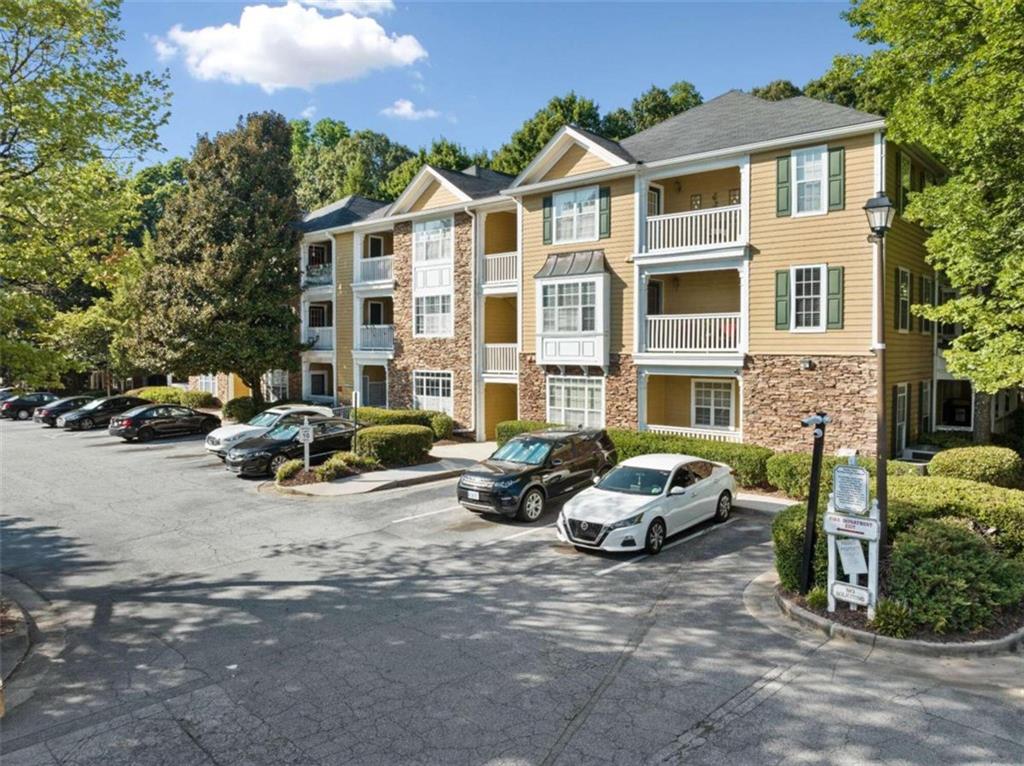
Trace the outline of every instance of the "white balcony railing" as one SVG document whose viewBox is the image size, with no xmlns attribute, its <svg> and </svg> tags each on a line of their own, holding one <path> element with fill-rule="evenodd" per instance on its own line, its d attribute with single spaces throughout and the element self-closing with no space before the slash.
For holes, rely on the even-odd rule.
<svg viewBox="0 0 1024 766">
<path fill-rule="evenodd" d="M 742 442 L 742 434 L 737 431 L 731 431 L 673 426 L 669 425 L 647 424 L 646 430 L 657 433 L 676 435 L 705 439 L 716 441 L 735 442 Z"/>
<path fill-rule="evenodd" d="M 518 253 L 514 252 L 505 253 L 486 255 L 484 265 L 484 284 L 491 284 L 518 281 Z"/>
<path fill-rule="evenodd" d="M 357 281 L 361 283 L 388 281 L 392 280 L 393 276 L 393 256 L 382 256 L 382 257 L 362 259 L 358 262 Z"/>
<path fill-rule="evenodd" d="M 742 226 L 742 204 L 723 207 L 679 213 L 675 213 L 648 217 L 646 224 L 646 245 L 649 252 L 699 248 L 740 244 L 743 237 Z"/>
<path fill-rule="evenodd" d="M 741 315 L 737 313 L 722 314 L 660 315 L 647 316 L 645 350 L 649 352 L 694 353 L 707 353 L 738 352 L 739 344 Z"/>
<path fill-rule="evenodd" d="M 359 342 L 359 348 L 362 350 L 392 350 L 394 346 L 394 325 L 364 325 L 360 327 Z"/>
<path fill-rule="evenodd" d="M 334 330 L 333 326 L 322 326 L 318 327 L 308 327 L 306 333 L 306 342 L 311 344 L 313 350 L 332 350 L 334 347 Z"/>
<path fill-rule="evenodd" d="M 518 370 L 518 344 L 485 344 L 484 351 L 484 372 L 490 374 L 516 374 Z"/>
<path fill-rule="evenodd" d="M 322 263 L 320 264 L 307 265 L 302 275 L 303 286 L 310 286 L 329 285 L 333 277 L 332 263 Z"/>
</svg>

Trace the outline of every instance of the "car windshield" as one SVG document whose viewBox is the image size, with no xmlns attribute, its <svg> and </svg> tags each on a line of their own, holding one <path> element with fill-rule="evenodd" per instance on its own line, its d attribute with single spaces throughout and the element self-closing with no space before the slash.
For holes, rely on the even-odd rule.
<svg viewBox="0 0 1024 766">
<path fill-rule="evenodd" d="M 526 464 L 531 465 L 539 465 L 543 464 L 551 450 L 551 443 L 545 440 L 537 439 L 513 439 L 501 447 L 491 456 L 492 460 Z"/>
<path fill-rule="evenodd" d="M 273 426 L 280 416 L 275 413 L 267 412 L 263 412 L 252 418 L 247 424 L 250 425 L 260 427 L 268 427 Z"/>
<path fill-rule="evenodd" d="M 298 433 L 299 429 L 298 425 L 282 425 L 272 429 L 266 434 L 266 438 L 268 438 L 279 441 L 290 441 L 294 439 Z"/>
<path fill-rule="evenodd" d="M 608 473 L 597 486 L 603 490 L 638 495 L 658 495 L 662 493 L 669 476 L 668 471 L 627 466 L 618 466 Z"/>
</svg>

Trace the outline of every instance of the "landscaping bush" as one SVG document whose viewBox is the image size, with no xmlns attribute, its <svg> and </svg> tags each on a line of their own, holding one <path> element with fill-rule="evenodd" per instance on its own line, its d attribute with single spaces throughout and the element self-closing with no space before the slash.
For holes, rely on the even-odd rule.
<svg viewBox="0 0 1024 766">
<path fill-rule="evenodd" d="M 222 414 L 225 419 L 230 419 L 239 422 L 246 422 L 253 418 L 257 413 L 257 408 L 252 396 L 242 396 L 230 400 L 224 405 Z"/>
<path fill-rule="evenodd" d="M 918 476 L 924 475 L 922 463 L 915 463 L 907 461 L 891 460 L 887 462 L 887 476 L 917 475 Z"/>
<path fill-rule="evenodd" d="M 435 440 L 450 439 L 454 431 L 454 420 L 444 412 L 433 412 L 430 418 L 430 424 Z"/>
<path fill-rule="evenodd" d="M 286 462 L 280 466 L 276 474 L 275 478 L 278 483 L 283 482 L 291 478 L 304 468 L 304 461 L 300 459 L 295 459 Z"/>
<path fill-rule="evenodd" d="M 891 598 L 905 602 L 914 625 L 939 633 L 974 631 L 993 624 L 1002 609 L 1018 605 L 1024 598 L 1024 562 L 1005 557 L 978 535 L 961 525 L 937 520 L 922 520 L 895 541 L 891 556 L 888 589 Z"/>
<path fill-rule="evenodd" d="M 972 437 L 955 432 L 949 432 L 941 431 L 939 432 L 933 432 L 920 435 L 917 441 L 921 444 L 934 446 L 944 450 L 953 448 L 968 447 L 973 445 Z"/>
<path fill-rule="evenodd" d="M 870 624 L 879 634 L 900 639 L 906 639 L 913 635 L 916 627 L 909 608 L 905 602 L 887 598 L 881 598 L 876 605 L 875 617 Z"/>
<path fill-rule="evenodd" d="M 500 422 L 496 425 L 496 441 L 499 446 L 518 435 L 535 431 L 540 431 L 558 427 L 557 425 L 541 421 L 519 420 L 512 420 Z"/>
<path fill-rule="evenodd" d="M 381 467 L 374 459 L 358 455 L 352 452 L 337 452 L 314 470 L 318 481 L 326 482 L 365 471 L 372 470 Z"/>
<path fill-rule="evenodd" d="M 427 427 L 431 429 L 436 440 L 448 438 L 452 436 L 454 425 L 453 419 L 446 414 L 438 411 L 407 409 L 391 409 L 376 407 L 359 407 L 357 413 L 359 422 L 370 426 L 415 425 Z"/>
<path fill-rule="evenodd" d="M 357 455 L 372 459 L 382 465 L 391 466 L 408 465 L 421 462 L 433 445 L 433 433 L 429 427 L 418 425 L 385 425 L 368 427 L 358 432 L 354 450 Z"/>
<path fill-rule="evenodd" d="M 928 471 L 931 476 L 951 477 L 981 482 L 1001 487 L 1020 488 L 1024 477 L 1024 461 L 1017 452 L 1007 447 L 991 446 L 976 446 L 948 449 L 935 455 L 928 465 Z"/>
<path fill-rule="evenodd" d="M 766 469 L 768 483 L 788 496 L 798 500 L 807 500 L 809 487 L 812 455 L 808 453 L 778 453 L 768 459 Z M 819 505 L 827 502 L 828 495 L 832 489 L 832 473 L 835 466 L 848 464 L 848 458 L 836 456 L 823 456 L 821 482 L 819 494 Z M 887 461 L 887 476 L 922 475 L 917 464 L 903 461 Z M 872 477 L 876 472 L 876 464 L 873 458 L 859 458 L 856 463 L 867 470 Z"/>
<path fill-rule="evenodd" d="M 816 586 L 810 589 L 806 595 L 805 600 L 808 607 L 815 610 L 822 610 L 827 608 L 828 602 L 828 594 L 826 588 L 821 586 Z"/>
<path fill-rule="evenodd" d="M 786 508 L 775 517 L 772 524 L 772 535 L 775 554 L 776 567 L 782 587 L 787 590 L 795 592 L 799 589 L 804 531 L 807 510 L 805 504 L 798 504 Z M 817 524 L 819 531 L 816 540 L 813 564 L 814 576 L 811 587 L 827 587 L 827 551 L 826 536 L 821 530 L 824 513 L 824 507 L 819 507 Z"/>
<path fill-rule="evenodd" d="M 187 407 L 194 408 L 215 408 L 220 405 L 218 399 L 208 392 L 204 391 L 180 391 L 180 404 Z"/>
<path fill-rule="evenodd" d="M 138 389 L 137 396 L 152 402 L 162 404 L 182 404 L 181 400 L 182 390 L 172 386 L 152 386 Z"/>
</svg>

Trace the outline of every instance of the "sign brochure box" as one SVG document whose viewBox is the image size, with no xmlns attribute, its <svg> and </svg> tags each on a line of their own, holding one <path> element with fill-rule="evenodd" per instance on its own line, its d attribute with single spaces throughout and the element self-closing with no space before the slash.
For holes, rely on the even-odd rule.
<svg viewBox="0 0 1024 766">
<path fill-rule="evenodd" d="M 828 611 L 835 611 L 838 600 L 851 604 L 850 608 L 867 607 L 868 618 L 873 619 L 878 596 L 879 544 L 881 528 L 880 515 L 877 500 L 871 503 L 869 496 L 868 471 L 852 463 L 838 466 L 833 471 L 833 486 L 823 524 L 827 536 L 828 564 Z M 838 579 L 840 562 L 849 582 L 843 582 Z M 862 540 L 867 542 L 868 555 L 865 561 Z M 866 574 L 866 586 L 860 583 Z"/>
<path fill-rule="evenodd" d="M 842 465 L 834 467 L 833 476 L 833 504 L 836 511 L 847 513 L 866 514 L 869 509 L 869 475 L 867 469 L 854 465 Z"/>
</svg>

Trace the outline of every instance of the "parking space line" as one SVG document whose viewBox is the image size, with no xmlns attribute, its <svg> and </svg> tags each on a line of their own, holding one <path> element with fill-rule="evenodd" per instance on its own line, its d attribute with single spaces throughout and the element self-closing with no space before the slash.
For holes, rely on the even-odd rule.
<svg viewBox="0 0 1024 766">
<path fill-rule="evenodd" d="M 667 545 L 662 548 L 662 552 L 702 536 L 713 530 L 724 527 L 732 523 L 735 519 L 730 519 L 717 525 L 708 527 L 697 532 L 686 536 Z M 650 554 L 643 554 L 598 571 L 595 574 L 599 576 L 616 571 L 637 562 L 651 557 Z"/>
<path fill-rule="evenodd" d="M 481 543 L 479 547 L 487 547 L 499 543 L 525 536 L 532 533 L 545 529 L 549 529 L 555 526 L 555 523 L 549 524 L 537 527 L 532 527 L 528 529 L 511 535 Z"/>
<path fill-rule="evenodd" d="M 450 507 L 396 519 L 389 522 L 391 524 L 395 524 L 413 520 L 425 517 L 462 509 L 462 505 L 456 505 Z"/>
</svg>

